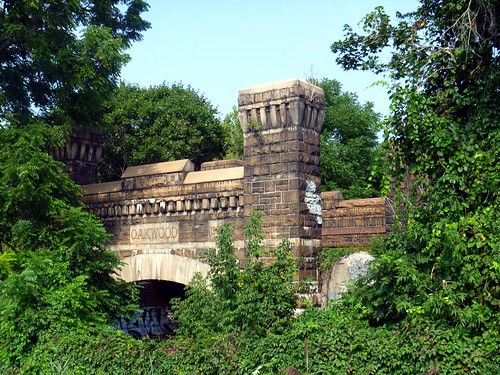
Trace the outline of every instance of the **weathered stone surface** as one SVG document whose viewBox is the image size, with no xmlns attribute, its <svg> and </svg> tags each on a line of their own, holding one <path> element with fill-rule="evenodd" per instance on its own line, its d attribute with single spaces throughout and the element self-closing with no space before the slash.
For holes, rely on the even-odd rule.
<svg viewBox="0 0 500 375">
<path fill-rule="evenodd" d="M 341 298 L 342 293 L 347 292 L 347 284 L 367 273 L 369 265 L 374 259 L 372 255 L 366 252 L 355 252 L 345 257 L 338 261 L 333 262 L 329 269 L 322 274 L 320 287 L 321 293 L 324 297 L 323 303 L 326 304 L 329 300 Z"/>
<path fill-rule="evenodd" d="M 97 184 L 83 185 L 84 194 L 90 195 L 95 194 L 103 194 L 113 192 L 120 192 L 122 188 L 122 185 L 120 181 L 114 181 L 112 182 L 103 183 Z"/>
<path fill-rule="evenodd" d="M 70 141 L 64 146 L 58 149 L 51 150 L 51 154 L 54 159 L 63 162 L 66 170 L 71 178 L 77 183 L 82 185 L 96 183 L 98 164 L 102 154 L 103 136 L 101 131 L 96 129 L 78 126 L 74 126 Z"/>
<path fill-rule="evenodd" d="M 323 225 L 322 234 L 323 246 L 328 247 L 368 246 L 374 236 L 383 235 L 388 231 L 386 200 L 382 198 L 375 198 L 352 200 L 342 200 L 340 195 L 334 193 L 328 194 L 322 193 L 323 203 Z"/>
<path fill-rule="evenodd" d="M 184 180 L 184 184 L 196 184 L 206 182 L 224 181 L 231 180 L 237 180 L 243 178 L 244 172 L 244 167 L 234 167 L 232 168 L 227 168 L 215 170 L 207 170 L 195 172 L 191 172 L 187 174 Z"/>
<path fill-rule="evenodd" d="M 172 223 L 154 223 L 138 224 L 129 226 L 129 244 L 150 244 L 175 243 L 179 242 L 179 224 L 177 221 Z"/>
<path fill-rule="evenodd" d="M 194 274 L 198 272 L 205 276 L 208 271 L 208 265 L 198 260 L 189 257 L 176 255 L 156 253 L 150 254 L 134 254 L 123 259 L 125 265 L 118 275 L 126 281 L 129 282 L 144 280 L 161 280 L 177 282 L 185 285 L 193 278 Z"/>
</svg>

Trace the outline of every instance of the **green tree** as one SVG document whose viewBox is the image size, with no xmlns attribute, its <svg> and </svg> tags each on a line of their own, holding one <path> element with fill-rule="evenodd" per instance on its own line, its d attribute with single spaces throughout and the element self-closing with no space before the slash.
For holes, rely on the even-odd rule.
<svg viewBox="0 0 500 375">
<path fill-rule="evenodd" d="M 262 218 L 260 212 L 253 212 L 245 232 L 246 238 L 246 255 L 248 259 L 241 269 L 233 246 L 233 231 L 229 223 L 220 227 L 217 237 L 217 249 L 209 250 L 206 255 L 210 270 L 207 278 L 197 277 L 187 286 L 186 299 L 174 303 L 174 314 L 180 325 L 179 332 L 181 341 L 188 340 L 188 356 L 192 358 L 183 370 L 188 372 L 194 370 L 206 373 L 234 373 L 240 364 L 233 356 L 238 352 L 238 343 L 242 339 L 256 340 L 285 332 L 292 322 L 298 288 L 294 282 L 296 269 L 295 263 L 291 255 L 290 243 L 284 241 L 275 249 L 264 249 L 261 225 Z M 261 259 L 265 256 L 273 258 L 273 262 L 269 264 Z"/>
<path fill-rule="evenodd" d="M 21 128 L 0 129 L 0 243 L 3 259 L 7 264 L 0 285 L 0 370 L 17 365 L 28 351 L 34 347 L 42 336 L 55 334 L 59 331 L 107 324 L 130 311 L 136 298 L 133 286 L 113 278 L 112 273 L 121 264 L 117 255 L 105 249 L 108 237 L 100 221 L 85 211 L 79 200 L 81 193 L 79 186 L 75 185 L 63 171 L 62 164 L 53 160 L 45 151 L 45 147 L 56 144 L 61 139 L 56 128 L 36 124 Z"/>
<path fill-rule="evenodd" d="M 356 94 L 342 91 L 342 85 L 336 80 L 324 78 L 314 83 L 324 90 L 325 96 L 325 117 L 321 135 L 321 163 L 322 169 L 321 176 L 323 189 L 328 191 L 341 190 L 346 199 L 372 197 L 378 195 L 380 184 L 379 178 L 371 179 L 374 167 L 378 161 L 376 126 L 379 120 L 379 116 L 373 109 L 373 104 L 369 102 L 363 104 L 359 103 Z"/>
<path fill-rule="evenodd" d="M 142 0 L 61 1 L 57 0 L 37 1 L 20 1 L 2 0 L 0 4 L 0 113 L 1 119 L 23 126 L 33 117 L 47 116 L 47 121 L 60 122 L 62 117 L 68 122 L 88 126 L 98 126 L 102 118 L 101 104 L 115 86 L 122 66 L 129 60 L 124 51 L 133 42 L 141 39 L 141 32 L 149 27 L 149 23 L 140 18 L 140 14 L 149 8 L 147 3 Z"/>
<path fill-rule="evenodd" d="M 150 25 L 139 16 L 149 6 L 141 0 L 63 1 L 5 1 L 0 2 L 0 368 L 3 373 L 14 370 L 26 354 L 45 336 L 57 336 L 58 331 L 110 323 L 115 318 L 129 311 L 135 295 L 135 288 L 111 277 L 119 263 L 118 256 L 104 249 L 108 236 L 99 220 L 87 213 L 79 200 L 82 192 L 63 171 L 62 165 L 51 158 L 47 150 L 61 147 L 68 134 L 67 127 L 74 124 L 96 126 L 101 123 L 103 100 L 116 85 L 120 68 L 128 59 L 123 50 L 141 37 L 140 33 Z"/>
<path fill-rule="evenodd" d="M 400 191 L 401 205 L 393 233 L 377 246 L 378 257 L 371 276 L 372 281 L 357 291 L 371 310 L 372 319 L 382 322 L 394 319 L 417 319 L 424 317 L 466 327 L 480 332 L 490 329 L 498 331 L 500 292 L 500 197 L 500 96 L 498 90 L 500 86 L 500 9 L 497 1 L 450 1 L 422 0 L 417 10 L 406 15 L 398 14 L 396 23 L 379 7 L 365 17 L 361 36 L 347 26 L 345 39 L 333 44 L 332 51 L 339 54 L 337 60 L 345 69 L 366 69 L 386 73 L 391 81 L 391 114 L 386 121 L 386 143 L 389 170 L 399 182 L 408 172 L 413 182 L 409 197 Z M 380 53 L 390 47 L 391 54 Z"/>
<path fill-rule="evenodd" d="M 217 115 L 217 111 L 206 98 L 190 87 L 185 87 L 181 84 L 173 84 L 169 86 L 165 84 L 144 89 L 137 86 L 122 83 L 107 105 L 104 131 L 105 147 L 100 173 L 103 180 L 115 180 L 120 178 L 125 168 L 129 166 L 189 158 L 199 167 L 202 162 L 223 158 L 225 134 Z"/>
<path fill-rule="evenodd" d="M 238 111 L 236 106 L 233 106 L 232 112 L 228 113 L 224 118 L 222 125 L 224 129 L 226 135 L 224 145 L 224 157 L 227 159 L 243 159 L 244 155 L 244 147 L 243 132 L 238 116 Z"/>
</svg>

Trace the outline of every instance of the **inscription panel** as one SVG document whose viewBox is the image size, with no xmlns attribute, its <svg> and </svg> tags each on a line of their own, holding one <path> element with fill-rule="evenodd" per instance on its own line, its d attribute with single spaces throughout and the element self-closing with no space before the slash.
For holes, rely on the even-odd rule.
<svg viewBox="0 0 500 375">
<path fill-rule="evenodd" d="M 173 223 L 157 223 L 145 224 L 131 225 L 129 229 L 129 236 L 130 244 L 152 244 L 175 243 L 179 243 L 179 225 L 178 221 Z"/>
</svg>

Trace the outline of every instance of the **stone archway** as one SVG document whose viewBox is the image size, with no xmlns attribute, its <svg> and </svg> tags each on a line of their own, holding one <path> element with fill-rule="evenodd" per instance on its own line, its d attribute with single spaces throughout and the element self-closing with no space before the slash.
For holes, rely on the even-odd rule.
<svg viewBox="0 0 500 375">
<path fill-rule="evenodd" d="M 121 319 L 116 327 L 138 338 L 145 336 L 157 336 L 164 337 L 173 335 L 175 330 L 178 326 L 173 317 L 169 300 L 173 297 L 183 298 L 184 292 L 180 293 L 180 288 L 188 284 L 197 272 L 206 276 L 210 267 L 201 261 L 176 255 L 161 253 L 150 253 L 148 254 L 136 254 L 122 259 L 125 264 L 118 274 L 124 281 L 140 283 L 141 306 L 142 312 L 138 313 L 129 320 Z"/>
<path fill-rule="evenodd" d="M 208 264 L 202 262 L 191 258 L 176 255 L 161 253 L 148 253 L 146 254 L 138 254 L 129 256 L 122 259 L 125 264 L 120 272 L 118 272 L 119 277 L 128 282 L 135 282 L 145 280 L 157 280 L 170 281 L 185 285 L 189 283 L 197 272 L 201 273 L 204 277 L 207 275 L 209 268 Z"/>
</svg>

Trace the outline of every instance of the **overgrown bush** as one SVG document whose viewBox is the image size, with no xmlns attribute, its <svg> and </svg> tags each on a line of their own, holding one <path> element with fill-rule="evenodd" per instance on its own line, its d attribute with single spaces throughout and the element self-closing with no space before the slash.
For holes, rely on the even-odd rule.
<svg viewBox="0 0 500 375">
<path fill-rule="evenodd" d="M 285 243 L 270 253 L 277 258 L 275 263 L 265 265 L 261 260 L 264 250 L 259 216 L 255 214 L 251 219 L 247 232 L 249 261 L 241 271 L 232 246 L 232 228 L 227 224 L 219 230 L 217 249 L 209 252 L 207 256 L 212 268 L 206 280 L 198 275 L 188 287 L 187 298 L 176 303 L 175 312 L 181 326 L 177 336 L 170 340 L 148 339 L 137 340 L 106 325 L 81 326 L 65 329 L 61 327 L 45 332 L 39 339 L 33 350 L 22 355 L 18 368 L 0 368 L 3 373 L 37 374 L 233 374 L 365 374 L 495 374 L 500 372 L 500 335 L 496 326 L 478 333 L 464 327 L 430 319 L 424 314 L 413 314 L 412 320 L 371 324 L 372 310 L 360 297 L 358 289 L 354 289 L 324 310 L 309 306 L 298 316 L 292 315 L 297 287 L 293 282 L 295 267 L 289 253 L 289 244 Z"/>
</svg>

